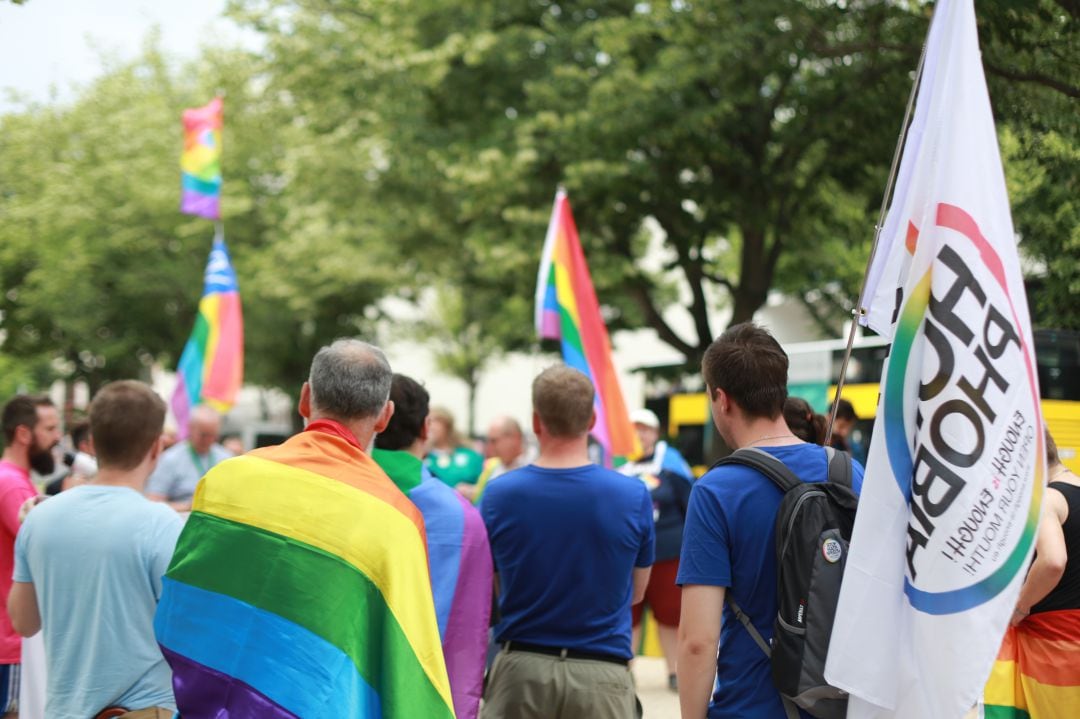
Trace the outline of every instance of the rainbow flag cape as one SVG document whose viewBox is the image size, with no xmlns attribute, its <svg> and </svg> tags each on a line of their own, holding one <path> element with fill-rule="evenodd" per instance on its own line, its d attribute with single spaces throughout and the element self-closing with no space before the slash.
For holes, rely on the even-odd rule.
<svg viewBox="0 0 1080 719">
<path fill-rule="evenodd" d="M 986 719 L 1071 719 L 1080 716 L 1080 609 L 1033 614 L 1007 631 L 984 693 L 984 715 Z"/>
<path fill-rule="evenodd" d="M 483 690 L 483 677 L 487 651 L 493 577 L 493 563 L 486 529 L 479 511 L 463 496 L 430 473 L 420 460 L 406 452 L 374 449 L 371 456 L 421 512 L 425 526 L 434 604 L 457 719 L 476 719 Z"/>
<path fill-rule="evenodd" d="M 173 686 L 180 714 L 189 719 L 225 717 L 330 719 L 334 718 L 453 719 L 454 713 L 432 597 L 422 515 L 358 445 L 314 425 L 278 446 L 258 450 L 216 465 L 197 486 L 192 509 L 165 577 L 154 625 L 158 642 L 174 673 Z"/>
<path fill-rule="evenodd" d="M 237 279 L 221 231 L 219 227 L 209 258 L 204 277 L 204 288 L 193 331 L 184 348 L 177 366 L 177 384 L 171 400 L 171 405 L 181 435 L 186 434 L 187 422 L 191 407 L 204 402 L 220 412 L 226 412 L 232 406 L 243 380 L 243 325 L 241 303 Z"/>
<path fill-rule="evenodd" d="M 220 218 L 220 201 L 222 178 L 220 165 L 222 142 L 222 100 L 219 96 L 203 107 L 188 109 L 183 112 L 184 146 L 181 158 L 182 180 L 181 212 L 216 220 Z"/>
<path fill-rule="evenodd" d="M 586 374 L 595 386 L 596 423 L 592 432 L 594 437 L 604 448 L 607 460 L 615 456 L 627 457 L 637 454 L 637 442 L 611 357 L 611 345 L 566 194 L 561 189 L 557 194 L 543 250 L 537 283 L 535 321 L 537 332 L 541 339 L 561 339 L 562 354 L 566 364 Z"/>
</svg>

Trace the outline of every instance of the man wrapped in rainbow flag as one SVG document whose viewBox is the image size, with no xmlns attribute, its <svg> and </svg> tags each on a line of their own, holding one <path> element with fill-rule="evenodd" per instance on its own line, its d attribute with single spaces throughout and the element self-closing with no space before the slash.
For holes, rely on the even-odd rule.
<svg viewBox="0 0 1080 719">
<path fill-rule="evenodd" d="M 230 716 L 267 719 L 455 717 L 433 601 L 422 515 L 369 456 L 375 435 L 386 427 L 394 410 L 389 395 L 392 372 L 381 350 L 357 340 L 340 340 L 318 351 L 300 397 L 300 413 L 310 421 L 306 430 L 278 446 L 261 449 L 219 464 L 198 485 L 191 513 L 165 578 L 155 624 L 157 640 L 174 673 L 173 685 L 180 714 L 188 719 Z"/>
</svg>

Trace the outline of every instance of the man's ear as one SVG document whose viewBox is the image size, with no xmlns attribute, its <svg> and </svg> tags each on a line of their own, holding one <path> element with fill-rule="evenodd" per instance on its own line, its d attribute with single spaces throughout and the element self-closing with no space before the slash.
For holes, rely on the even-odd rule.
<svg viewBox="0 0 1080 719">
<path fill-rule="evenodd" d="M 25 425 L 18 425 L 16 428 L 12 443 L 30 446 L 33 442 L 33 433 L 31 428 Z"/>
<path fill-rule="evenodd" d="M 305 382 L 303 383 L 298 404 L 298 413 L 306 420 L 310 420 L 311 414 L 311 392 L 309 382 Z"/>
<path fill-rule="evenodd" d="M 161 453 L 162 453 L 164 444 L 164 434 L 158 436 L 157 440 L 150 445 L 149 456 L 152 464 L 156 464 Z"/>
<path fill-rule="evenodd" d="M 426 443 L 427 439 L 428 439 L 432 417 L 429 413 L 424 419 L 421 425 L 419 432 L 418 439 Z"/>
<path fill-rule="evenodd" d="M 588 428 L 591 431 L 595 426 L 597 418 L 595 410 L 592 413 Z"/>
<path fill-rule="evenodd" d="M 377 418 L 373 428 L 376 434 L 383 432 L 388 425 L 393 415 L 395 406 L 392 400 L 387 400 L 383 408 Z"/>
<path fill-rule="evenodd" d="M 532 414 L 532 427 L 534 435 L 539 438 L 543 430 L 542 424 L 539 417 L 538 413 L 534 411 Z"/>
</svg>

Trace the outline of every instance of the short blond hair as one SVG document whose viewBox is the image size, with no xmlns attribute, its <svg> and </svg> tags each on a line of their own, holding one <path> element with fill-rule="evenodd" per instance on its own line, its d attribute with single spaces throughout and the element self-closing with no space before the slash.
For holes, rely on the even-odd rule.
<svg viewBox="0 0 1080 719">
<path fill-rule="evenodd" d="M 590 428 L 593 419 L 595 390 L 589 378 L 579 371 L 565 365 L 556 365 L 545 370 L 536 377 L 532 386 L 533 407 L 545 429 L 552 435 L 558 437 L 574 437 L 586 434 Z"/>
</svg>

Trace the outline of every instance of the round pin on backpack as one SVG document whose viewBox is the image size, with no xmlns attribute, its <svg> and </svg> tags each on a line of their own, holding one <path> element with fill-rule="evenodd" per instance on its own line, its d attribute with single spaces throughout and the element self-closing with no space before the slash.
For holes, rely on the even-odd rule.
<svg viewBox="0 0 1080 719">
<path fill-rule="evenodd" d="M 842 546 L 840 542 L 833 538 L 827 538 L 822 545 L 822 552 L 824 559 L 830 563 L 835 563 L 840 560 L 842 553 Z"/>
</svg>

